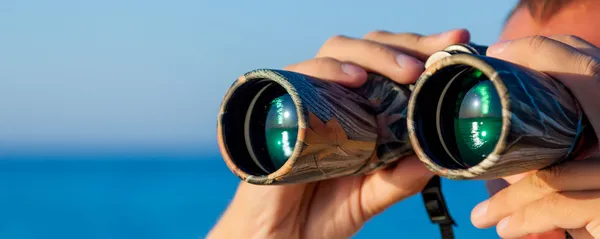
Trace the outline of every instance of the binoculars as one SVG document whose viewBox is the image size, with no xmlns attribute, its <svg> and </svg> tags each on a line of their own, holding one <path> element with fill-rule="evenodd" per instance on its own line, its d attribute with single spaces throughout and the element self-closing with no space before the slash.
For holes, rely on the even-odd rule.
<svg viewBox="0 0 600 239">
<path fill-rule="evenodd" d="M 367 82 L 359 88 L 350 88 L 294 72 L 270 69 L 258 69 L 246 73 L 235 81 L 224 96 L 218 117 L 218 143 L 224 160 L 233 173 L 246 182 L 263 185 L 310 182 L 351 175 L 365 174 L 388 166 L 410 155 L 416 155 L 428 168 L 439 176 L 451 179 L 492 179 L 540 169 L 571 159 L 584 147 L 587 129 L 591 127 L 577 101 L 564 85 L 545 74 L 508 62 L 485 56 L 487 47 L 474 44 L 459 44 L 450 46 L 430 56 L 425 65 L 425 70 L 414 85 L 400 85 L 378 74 L 369 74 Z"/>
</svg>

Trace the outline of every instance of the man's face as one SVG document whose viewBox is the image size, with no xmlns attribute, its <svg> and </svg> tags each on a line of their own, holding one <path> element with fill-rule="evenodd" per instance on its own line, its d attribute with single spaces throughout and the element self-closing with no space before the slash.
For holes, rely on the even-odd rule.
<svg viewBox="0 0 600 239">
<path fill-rule="evenodd" d="M 597 46 L 600 46 L 600 4 L 596 4 L 584 3 L 587 1 L 574 1 L 574 3 L 565 6 L 557 12 L 547 21 L 542 23 L 531 16 L 528 9 L 522 8 L 516 10 L 514 14 L 507 22 L 499 40 L 510 40 L 535 35 L 551 36 L 552 35 L 575 35 Z"/>
</svg>

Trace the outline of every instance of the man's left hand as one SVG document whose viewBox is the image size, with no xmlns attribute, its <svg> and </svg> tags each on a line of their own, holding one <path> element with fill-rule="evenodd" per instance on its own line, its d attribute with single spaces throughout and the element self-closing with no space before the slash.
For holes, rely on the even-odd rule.
<svg viewBox="0 0 600 239">
<path fill-rule="evenodd" d="M 474 225 L 479 228 L 486 228 L 496 225 L 498 233 L 502 238 L 518 238 L 533 234 L 547 232 L 558 229 L 565 229 L 576 239 L 600 238 L 600 157 L 588 157 L 583 160 L 571 161 L 546 169 L 524 175 L 518 181 L 510 178 L 506 180 L 514 183 L 478 205 L 472 212 L 471 219 Z M 595 130 L 596 135 L 600 135 L 600 49 L 581 39 L 573 36 L 558 36 L 548 37 L 536 36 L 495 44 L 488 49 L 487 55 L 514 63 L 543 72 L 560 81 L 573 92 Z"/>
</svg>

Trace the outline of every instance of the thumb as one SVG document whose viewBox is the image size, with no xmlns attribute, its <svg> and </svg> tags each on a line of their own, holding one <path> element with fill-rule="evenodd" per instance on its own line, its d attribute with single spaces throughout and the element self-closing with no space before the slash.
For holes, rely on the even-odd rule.
<svg viewBox="0 0 600 239">
<path fill-rule="evenodd" d="M 431 171 L 426 168 L 423 163 L 414 156 L 410 156 L 402 159 L 393 167 L 377 171 L 374 173 L 366 176 L 365 180 L 361 187 L 361 195 L 360 206 L 366 220 L 381 212 L 395 203 L 420 192 L 434 175 Z"/>
</svg>

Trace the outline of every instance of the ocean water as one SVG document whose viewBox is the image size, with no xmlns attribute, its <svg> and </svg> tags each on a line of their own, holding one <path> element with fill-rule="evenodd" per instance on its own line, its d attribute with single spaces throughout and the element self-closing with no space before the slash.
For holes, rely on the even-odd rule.
<svg viewBox="0 0 600 239">
<path fill-rule="evenodd" d="M 204 238 L 226 207 L 234 193 L 239 180 L 231 174 L 219 157 L 181 157 L 171 158 L 123 157 L 72 159 L 45 157 L 14 158 L 0 161 L 0 239 L 46 239 L 50 238 L 71 239 L 165 239 L 179 239 Z M 352 238 L 440 238 L 437 226 L 429 222 L 419 195 L 396 204 L 369 222 Z M 497 238 L 494 228 L 482 230 L 472 226 L 469 220 L 470 209 L 488 196 L 481 181 L 455 181 L 443 180 L 444 190 L 453 216 L 459 225 L 455 231 L 457 238 Z"/>
</svg>

